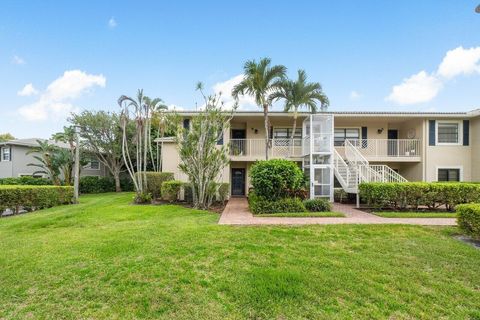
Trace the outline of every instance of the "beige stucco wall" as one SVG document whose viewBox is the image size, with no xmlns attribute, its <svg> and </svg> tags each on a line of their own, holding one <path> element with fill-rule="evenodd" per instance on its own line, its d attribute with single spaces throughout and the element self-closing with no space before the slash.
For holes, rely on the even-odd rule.
<svg viewBox="0 0 480 320">
<path fill-rule="evenodd" d="M 429 182 L 433 181 L 437 181 L 437 176 L 438 168 L 460 168 L 462 180 L 465 181 L 472 181 L 472 142 L 471 144 L 472 136 L 472 132 L 470 132 L 470 142 L 469 146 L 457 145 L 440 145 L 430 146 L 428 139 L 428 120 L 450 120 L 448 119 L 432 119 L 424 119 L 424 133 L 425 139 L 424 150 L 425 154 L 424 161 L 424 169 L 425 181 Z"/>
<path fill-rule="evenodd" d="M 471 154 L 471 171 L 472 181 L 480 181 L 480 116 L 477 117 L 470 120 L 470 132 Z"/>
</svg>

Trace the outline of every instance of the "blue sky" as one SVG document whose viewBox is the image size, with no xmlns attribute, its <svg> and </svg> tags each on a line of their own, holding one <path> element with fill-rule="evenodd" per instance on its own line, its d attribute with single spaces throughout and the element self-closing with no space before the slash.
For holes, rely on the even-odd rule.
<svg viewBox="0 0 480 320">
<path fill-rule="evenodd" d="M 71 110 L 94 109 L 119 110 L 116 101 L 121 94 L 134 95 L 139 87 L 149 96 L 162 98 L 167 104 L 186 109 L 193 108 L 200 97 L 194 90 L 196 81 L 202 81 L 211 92 L 228 90 L 236 81 L 246 60 L 269 56 L 274 63 L 286 65 L 290 75 L 295 76 L 298 67 L 306 70 L 310 80 L 320 82 L 331 101 L 330 110 L 439 111 L 465 111 L 480 107 L 480 15 L 473 11 L 479 1 L 243 1 L 150 1 L 23 1 L 3 0 L 0 4 L 0 96 L 0 132 L 10 132 L 18 137 L 48 137 L 64 125 L 66 116 Z M 251 108 L 249 99 L 243 99 L 243 108 Z"/>
</svg>

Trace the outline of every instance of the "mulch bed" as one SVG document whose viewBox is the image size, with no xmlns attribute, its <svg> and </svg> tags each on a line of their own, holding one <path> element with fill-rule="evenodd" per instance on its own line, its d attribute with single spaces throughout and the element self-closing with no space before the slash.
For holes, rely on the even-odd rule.
<svg viewBox="0 0 480 320">
<path fill-rule="evenodd" d="M 157 200 L 153 202 L 152 203 L 152 204 L 159 205 L 179 205 L 188 208 L 193 208 L 192 204 L 184 201 L 178 201 L 170 202 L 162 200 Z M 209 210 L 210 211 L 220 214 L 222 213 L 226 205 L 226 201 L 225 203 L 219 203 L 213 203 Z"/>
<path fill-rule="evenodd" d="M 458 235 L 460 236 L 455 236 L 455 238 L 472 246 L 479 250 L 480 250 L 480 240 L 476 240 L 469 237 L 462 235 Z"/>
</svg>

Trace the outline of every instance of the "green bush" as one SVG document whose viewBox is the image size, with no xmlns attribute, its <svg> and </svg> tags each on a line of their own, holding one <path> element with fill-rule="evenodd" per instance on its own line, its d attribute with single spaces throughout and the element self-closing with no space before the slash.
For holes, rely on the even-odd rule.
<svg viewBox="0 0 480 320">
<path fill-rule="evenodd" d="M 216 200 L 223 203 L 228 199 L 230 192 L 230 184 L 228 183 L 219 183 L 218 185 L 218 189 L 217 193 Z"/>
<path fill-rule="evenodd" d="M 81 194 L 100 193 L 111 192 L 115 192 L 115 182 L 113 177 L 86 176 L 85 176 L 81 176 L 79 183 L 79 190 Z M 120 183 L 122 191 L 133 191 L 134 189 L 133 183 L 130 177 L 123 177 L 120 179 Z"/>
<path fill-rule="evenodd" d="M 37 178 L 30 176 L 21 176 L 23 177 L 13 178 L 1 178 L 0 181 L 0 185 L 52 185 L 52 181 L 46 178 Z"/>
<path fill-rule="evenodd" d="M 462 230 L 469 235 L 476 239 L 480 240 L 480 204 L 463 204 L 456 207 L 457 217 L 457 221 L 460 228 Z"/>
<path fill-rule="evenodd" d="M 183 184 L 183 182 L 176 180 L 169 180 L 171 181 L 166 181 L 162 183 L 161 189 L 162 199 L 171 202 L 176 201 L 178 198 L 179 193 L 181 188 Z"/>
<path fill-rule="evenodd" d="M 0 188 L 0 212 L 2 212 L 6 209 L 9 208 L 17 214 L 22 207 L 28 211 L 33 210 L 41 209 L 63 204 L 68 204 L 72 203 L 73 197 L 73 187 L 67 186 L 37 186 L 15 185 L 2 185 Z"/>
<path fill-rule="evenodd" d="M 154 200 L 155 199 L 159 199 L 161 196 L 161 190 L 163 182 L 168 181 L 174 180 L 174 174 L 170 172 L 152 172 L 149 171 L 145 172 L 147 183 L 147 192 L 151 194 Z"/>
<path fill-rule="evenodd" d="M 249 208 L 252 213 L 257 214 L 281 213 L 296 212 L 305 212 L 306 210 L 304 205 L 301 199 L 297 198 L 285 198 L 274 200 L 265 199 L 265 198 L 258 195 L 254 192 L 251 192 L 248 198 Z"/>
<path fill-rule="evenodd" d="M 328 200 L 324 199 L 307 199 L 309 200 L 304 200 L 303 203 L 306 209 L 311 212 L 327 212 L 332 210 L 332 206 L 330 202 Z"/>
<path fill-rule="evenodd" d="M 283 159 L 273 159 L 269 160 L 256 162 L 252 167 L 250 171 L 251 183 L 257 195 L 269 200 L 275 200 L 294 195 L 304 186 L 304 176 L 302 171 L 296 163 L 292 161 Z"/>
<path fill-rule="evenodd" d="M 450 211 L 454 210 L 457 205 L 465 203 L 480 202 L 480 185 L 473 183 L 436 183 L 414 182 L 407 182 L 405 183 L 364 183 L 360 184 L 359 189 L 361 198 L 370 206 L 377 208 L 389 208 L 399 210 L 411 209 L 415 210 L 422 205 L 431 209 L 443 206 Z"/>
</svg>

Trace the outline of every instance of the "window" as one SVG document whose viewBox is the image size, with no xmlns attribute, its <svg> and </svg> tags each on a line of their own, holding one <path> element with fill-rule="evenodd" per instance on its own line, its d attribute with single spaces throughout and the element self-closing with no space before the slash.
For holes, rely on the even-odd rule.
<svg viewBox="0 0 480 320">
<path fill-rule="evenodd" d="M 99 161 L 95 159 L 91 159 L 90 163 L 84 168 L 88 169 L 95 170 L 100 170 L 100 165 Z"/>
<path fill-rule="evenodd" d="M 438 144 L 460 144 L 460 123 L 458 122 L 442 122 L 438 121 L 437 124 L 437 138 Z"/>
<path fill-rule="evenodd" d="M 289 145 L 293 130 L 293 128 L 274 128 L 273 130 L 273 134 L 274 144 L 277 146 Z M 294 136 L 294 145 L 297 146 L 301 146 L 302 133 L 302 129 L 300 128 L 296 128 Z"/>
<path fill-rule="evenodd" d="M 360 138 L 360 132 L 359 128 L 335 128 L 334 131 L 334 146 L 343 146 L 346 139 L 355 140 L 361 139 Z"/>
<path fill-rule="evenodd" d="M 11 151 L 10 147 L 4 147 L 2 148 L 1 149 L 1 160 L 4 161 L 11 161 Z"/>
<path fill-rule="evenodd" d="M 437 180 L 442 182 L 455 181 L 461 181 L 460 177 L 461 173 L 459 168 L 452 169 L 446 168 L 441 168 L 443 169 L 438 169 L 438 175 Z"/>
</svg>

